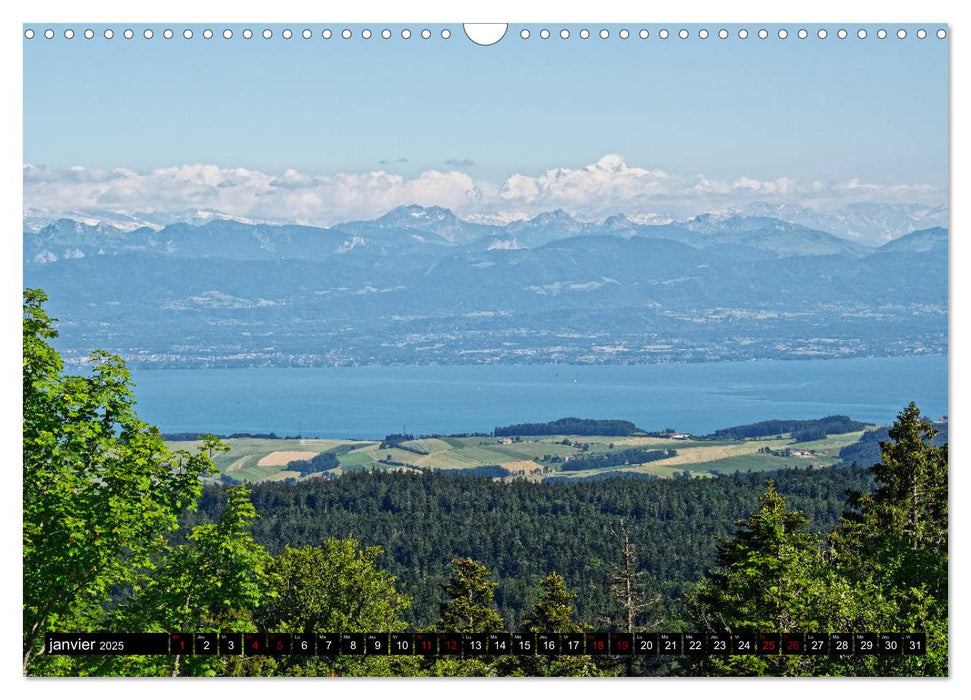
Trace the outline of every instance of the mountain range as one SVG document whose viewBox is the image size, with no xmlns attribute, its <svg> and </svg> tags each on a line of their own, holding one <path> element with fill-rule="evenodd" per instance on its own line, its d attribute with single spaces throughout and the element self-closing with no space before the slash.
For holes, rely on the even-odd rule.
<svg viewBox="0 0 971 700">
<path fill-rule="evenodd" d="M 773 252 L 782 257 L 837 254 L 865 255 L 873 247 L 845 235 L 753 211 L 703 214 L 680 222 L 639 224 L 621 213 L 600 222 L 581 221 L 560 209 L 501 226 L 465 221 L 442 207 L 401 206 L 374 220 L 349 222 L 327 228 L 242 221 L 198 212 L 191 220 L 162 226 L 144 225 L 133 228 L 96 220 L 63 218 L 39 227 L 37 218 L 24 219 L 24 261 L 41 263 L 93 255 L 146 252 L 185 257 L 211 257 L 254 260 L 285 259 L 323 260 L 359 249 L 391 254 L 432 248 L 461 248 L 481 250 L 536 248 L 557 240 L 581 236 L 608 236 L 676 240 L 694 247 L 736 244 Z M 790 218 L 810 219 L 807 209 L 785 209 Z M 885 242 L 899 237 L 898 232 L 885 229 Z"/>
<path fill-rule="evenodd" d="M 769 218 L 827 232 L 867 245 L 875 246 L 919 229 L 948 226 L 948 205 L 929 205 L 918 203 L 885 203 L 863 202 L 852 203 L 837 209 L 825 210 L 803 205 L 756 202 L 743 207 L 710 212 L 694 217 L 680 218 L 664 214 L 617 214 L 602 222 L 591 222 L 560 211 L 543 213 L 531 218 L 521 213 L 509 212 L 498 214 L 471 214 L 461 221 L 447 210 L 436 207 L 400 207 L 399 211 L 435 211 L 460 226 L 464 223 L 508 228 L 512 234 L 518 229 L 556 226 L 562 231 L 599 223 L 605 227 L 635 225 L 691 224 L 692 219 L 717 220 L 733 217 L 750 218 Z M 161 229 L 171 224 L 182 223 L 197 226 L 220 220 L 229 220 L 251 224 L 287 224 L 299 222 L 263 220 L 237 217 L 212 209 L 189 209 L 178 211 L 151 212 L 96 209 L 53 211 L 29 208 L 24 211 L 24 231 L 36 232 L 63 218 L 94 226 L 103 225 L 127 231 L 143 228 Z M 397 214 L 390 213 L 381 219 L 398 219 Z"/>
<path fill-rule="evenodd" d="M 38 229 L 24 223 L 24 285 L 46 288 L 55 314 L 71 321 L 62 330 L 62 349 L 78 357 L 94 347 L 109 347 L 141 363 L 166 365 L 419 363 L 430 362 L 642 362 L 779 357 L 829 357 L 947 351 L 947 229 L 936 227 L 911 232 L 876 247 L 837 234 L 755 212 L 713 213 L 674 223 L 638 223 L 620 213 L 601 222 L 584 222 L 560 210 L 501 225 L 465 221 L 440 207 L 404 206 L 371 221 L 349 222 L 328 228 L 241 222 L 217 217 L 201 225 L 182 223 L 126 229 L 98 222 L 61 219 Z"/>
</svg>

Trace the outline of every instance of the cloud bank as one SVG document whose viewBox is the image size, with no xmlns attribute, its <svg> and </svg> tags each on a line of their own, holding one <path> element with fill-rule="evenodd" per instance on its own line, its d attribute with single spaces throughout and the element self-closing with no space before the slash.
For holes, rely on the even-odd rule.
<svg viewBox="0 0 971 700">
<path fill-rule="evenodd" d="M 317 225 L 330 225 L 349 220 L 374 218 L 399 205 L 445 206 L 459 215 L 480 218 L 529 216 L 558 207 L 587 218 L 598 218 L 619 212 L 635 215 L 657 213 L 685 216 L 760 202 L 794 204 L 824 211 L 857 202 L 944 204 L 947 194 L 939 188 L 920 184 L 878 185 L 852 180 L 845 182 L 806 181 L 783 176 L 767 181 L 740 175 L 732 180 L 711 179 L 702 174 L 686 175 L 630 165 L 619 154 L 609 154 L 582 168 L 556 168 L 537 174 L 512 174 L 500 183 L 475 178 L 460 169 L 464 164 L 455 160 L 448 170 L 429 170 L 411 178 L 381 170 L 320 176 L 290 170 L 274 175 L 252 170 L 196 164 L 138 172 L 129 169 L 53 168 L 28 164 L 23 165 L 25 210 L 59 213 L 94 211 L 130 214 L 137 212 L 161 216 L 192 211 L 212 211 L 238 218 Z"/>
</svg>

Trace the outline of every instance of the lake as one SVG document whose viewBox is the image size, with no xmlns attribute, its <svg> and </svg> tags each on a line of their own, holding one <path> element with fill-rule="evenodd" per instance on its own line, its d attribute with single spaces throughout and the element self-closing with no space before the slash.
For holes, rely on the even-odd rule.
<svg viewBox="0 0 971 700">
<path fill-rule="evenodd" d="M 563 417 L 626 419 L 649 431 L 671 428 L 700 435 L 724 427 L 775 418 L 814 418 L 840 413 L 866 422 L 889 423 L 911 399 L 932 419 L 947 413 L 947 358 L 943 356 L 904 357 L 833 360 L 723 362 L 628 366 L 509 365 L 212 369 L 133 370 L 139 415 L 165 432 L 273 432 L 288 435 L 373 439 L 395 432 L 434 433 L 488 432 L 498 425 L 545 421 Z"/>
</svg>

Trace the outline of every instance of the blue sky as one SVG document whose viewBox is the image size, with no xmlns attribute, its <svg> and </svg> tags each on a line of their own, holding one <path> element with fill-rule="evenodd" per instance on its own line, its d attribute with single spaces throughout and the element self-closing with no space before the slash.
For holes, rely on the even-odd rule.
<svg viewBox="0 0 971 700">
<path fill-rule="evenodd" d="M 241 38 L 243 26 L 233 25 L 234 38 L 201 39 L 202 26 L 191 24 L 195 37 L 163 39 L 158 24 L 152 41 L 141 38 L 144 25 L 133 25 L 135 39 L 122 39 L 123 25 L 113 25 L 115 38 L 82 39 L 80 24 L 72 41 L 61 37 L 66 25 L 56 26 L 57 38 L 24 41 L 24 161 L 46 171 L 24 175 L 28 206 L 50 207 L 52 183 L 77 180 L 64 169 L 151 171 L 200 164 L 217 168 L 202 177 L 209 186 L 244 187 L 242 174 L 223 182 L 217 173 L 241 168 L 282 189 L 281 174 L 294 171 L 286 187 L 303 195 L 303 207 L 342 207 L 334 188 L 363 186 L 332 178 L 380 171 L 390 179 L 378 187 L 406 187 L 401 197 L 427 198 L 461 208 L 464 196 L 472 209 L 521 209 L 538 186 L 549 205 L 572 203 L 544 173 L 555 169 L 583 173 L 607 156 L 615 158 L 593 175 L 609 179 L 624 164 L 627 185 L 609 187 L 614 198 L 635 178 L 639 209 L 679 208 L 698 182 L 713 181 L 712 190 L 729 205 L 750 198 L 804 198 L 815 190 L 860 185 L 866 197 L 942 201 L 947 185 L 947 40 L 916 37 L 876 39 L 877 26 L 865 25 L 870 37 L 838 39 L 832 25 L 827 39 L 795 37 L 800 25 L 785 25 L 790 37 L 777 39 L 778 25 L 768 25 L 769 39 L 750 36 L 700 39 L 693 24 L 690 39 L 658 38 L 659 26 L 647 25 L 651 37 L 619 39 L 615 25 L 608 40 L 578 38 L 579 26 L 568 26 L 572 37 L 539 39 L 540 25 L 514 25 L 498 45 L 480 48 L 466 39 L 460 25 L 451 25 L 452 39 L 420 39 L 414 26 L 412 39 L 378 37 L 382 25 L 369 25 L 375 36 L 348 40 L 320 38 L 321 25 L 311 25 L 313 39 L 281 39 L 278 25 L 271 40 Z M 124 188 L 164 187 L 157 178 L 123 186 L 89 205 L 122 206 Z M 196 204 L 229 205 L 225 198 L 207 199 L 194 190 L 189 198 Z M 509 196 L 509 177 L 523 176 L 518 196 Z M 159 199 L 158 206 L 178 206 L 178 191 Z M 428 172 L 444 174 L 429 186 L 419 181 Z M 602 183 L 590 191 L 591 203 L 605 192 Z M 518 36 L 524 26 L 532 33 L 527 41 Z M 79 207 L 92 192 L 77 194 Z M 665 190 L 665 177 L 680 183 Z"/>
</svg>

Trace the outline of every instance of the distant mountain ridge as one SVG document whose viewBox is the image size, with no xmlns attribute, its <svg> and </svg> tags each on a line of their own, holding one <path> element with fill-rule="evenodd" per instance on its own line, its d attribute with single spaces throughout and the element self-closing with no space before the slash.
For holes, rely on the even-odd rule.
<svg viewBox="0 0 971 700">
<path fill-rule="evenodd" d="M 744 207 L 708 212 L 685 218 L 678 218 L 663 214 L 618 213 L 599 223 L 584 220 L 563 210 L 543 212 L 531 217 L 513 212 L 490 214 L 472 214 L 463 219 L 443 207 L 410 205 L 398 207 L 371 221 L 350 221 L 339 224 L 311 227 L 349 230 L 360 224 L 371 224 L 377 227 L 420 230 L 434 228 L 447 240 L 459 240 L 448 235 L 448 228 L 460 234 L 467 231 L 480 237 L 493 228 L 512 235 L 521 234 L 523 246 L 537 245 L 538 240 L 530 240 L 528 231 L 556 229 L 574 236 L 590 225 L 605 230 L 626 230 L 633 226 L 683 224 L 690 228 L 699 228 L 709 222 L 727 219 L 771 219 L 829 233 L 865 245 L 876 246 L 915 230 L 948 226 L 948 205 L 928 205 L 916 203 L 853 203 L 835 210 L 823 211 L 809 206 L 755 202 Z M 159 212 L 88 210 L 51 211 L 26 209 L 23 218 L 25 231 L 36 232 L 61 219 L 69 219 L 93 226 L 101 225 L 128 231 L 144 228 L 160 229 L 172 224 L 180 223 L 198 226 L 221 220 L 250 224 L 312 226 L 304 222 L 246 218 L 206 209 Z"/>
<path fill-rule="evenodd" d="M 668 239 L 697 248 L 731 245 L 749 248 L 782 257 L 814 255 L 867 255 L 875 249 L 819 229 L 763 215 L 736 213 L 705 214 L 677 223 L 637 223 L 622 213 L 598 223 L 581 221 L 561 209 L 542 213 L 530 219 L 501 225 L 467 222 L 442 207 L 401 206 L 374 220 L 349 222 L 327 228 L 247 222 L 213 216 L 200 223 L 174 223 L 163 226 L 145 225 L 136 228 L 64 218 L 38 228 L 35 219 L 24 220 L 24 264 L 137 252 L 178 257 L 207 257 L 246 260 L 295 259 L 322 261 L 338 255 L 436 255 L 495 250 L 536 249 L 554 242 L 579 237 L 602 237 Z"/>
<path fill-rule="evenodd" d="M 877 252 L 884 253 L 908 252 L 915 253 L 924 253 L 936 250 L 946 250 L 948 245 L 948 230 L 939 226 L 927 229 L 916 231 L 891 241 L 880 247 Z"/>
<path fill-rule="evenodd" d="M 581 221 L 562 209 L 502 225 L 464 221 L 445 208 L 402 206 L 372 221 L 350 222 L 329 228 L 245 222 L 216 218 L 198 226 L 184 223 L 126 229 L 65 218 L 23 234 L 24 284 L 47 290 L 53 316 L 72 320 L 61 329 L 60 348 L 73 359 L 97 347 L 115 349 L 136 363 L 160 366 L 209 366 L 473 363 L 632 363 L 944 353 L 947 348 L 948 232 L 942 228 L 924 228 L 874 248 L 816 229 L 762 215 L 717 212 L 680 222 L 638 221 L 620 214 L 599 222 Z"/>
<path fill-rule="evenodd" d="M 832 211 L 820 211 L 810 207 L 794 205 L 775 205 L 764 203 L 753 203 L 737 211 L 744 216 L 765 216 L 824 231 L 868 245 L 877 245 L 900 237 L 914 230 L 937 227 L 949 228 L 949 209 L 947 205 L 927 205 L 916 203 L 879 203 L 857 202 Z"/>
</svg>

